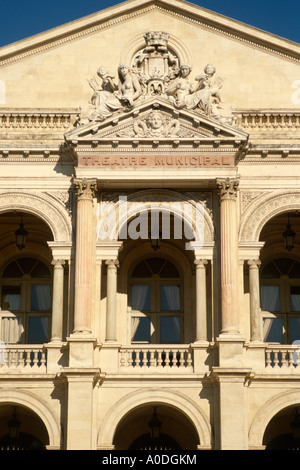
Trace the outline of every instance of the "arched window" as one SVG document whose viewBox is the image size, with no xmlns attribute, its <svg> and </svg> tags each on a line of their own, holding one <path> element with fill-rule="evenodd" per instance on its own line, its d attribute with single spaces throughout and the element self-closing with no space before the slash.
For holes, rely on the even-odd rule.
<svg viewBox="0 0 300 470">
<path fill-rule="evenodd" d="M 38 259 L 27 257 L 23 257 L 12 262 L 4 269 L 1 279 L 1 310 L 0 339 L 6 343 L 43 343 L 49 341 L 49 336 L 51 305 L 51 275 L 50 271 L 46 265 Z"/>
<path fill-rule="evenodd" d="M 130 288 L 129 301 L 131 320 L 131 342 L 144 343 L 180 343 L 182 340 L 183 316 L 182 281 L 178 270 L 173 263 L 168 260 L 157 257 L 151 257 L 139 263 L 134 269 L 131 277 Z"/>
<path fill-rule="evenodd" d="M 261 275 L 261 309 L 263 313 L 264 327 L 264 340 L 267 342 L 290 343 L 300 339 L 300 263 L 290 258 L 280 258 L 268 263 L 262 270 Z"/>
</svg>

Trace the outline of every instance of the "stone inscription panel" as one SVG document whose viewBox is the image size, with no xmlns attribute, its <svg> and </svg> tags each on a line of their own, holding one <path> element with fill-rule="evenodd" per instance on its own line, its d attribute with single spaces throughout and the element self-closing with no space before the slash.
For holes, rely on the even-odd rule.
<svg viewBox="0 0 300 470">
<path fill-rule="evenodd" d="M 154 167 L 158 168 L 167 167 L 222 167 L 224 166 L 229 167 L 234 166 L 234 155 L 161 155 L 149 155 L 145 156 L 141 155 L 78 155 L 78 166 L 101 167 Z"/>
</svg>

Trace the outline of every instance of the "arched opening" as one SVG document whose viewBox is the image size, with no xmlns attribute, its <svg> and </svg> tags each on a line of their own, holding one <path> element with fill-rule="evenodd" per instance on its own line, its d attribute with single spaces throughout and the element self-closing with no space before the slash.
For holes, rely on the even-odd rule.
<svg viewBox="0 0 300 470">
<path fill-rule="evenodd" d="M 173 214 L 168 214 L 164 220 L 162 213 L 157 213 L 156 224 L 152 232 L 153 213 L 145 212 L 142 217 L 128 220 L 126 229 L 128 234 L 133 233 L 132 227 L 136 227 L 141 236 L 133 237 L 128 236 L 123 242 L 123 247 L 119 257 L 120 268 L 119 285 L 119 293 L 124 293 L 127 300 L 126 327 L 124 323 L 127 334 L 123 341 L 127 343 L 154 344 L 187 344 L 195 341 L 195 279 L 193 270 L 194 266 L 194 251 L 186 249 L 188 242 L 194 238 L 189 226 L 184 227 L 184 221 Z"/>
<path fill-rule="evenodd" d="M 294 406 L 286 408 L 275 415 L 269 423 L 264 434 L 263 442 L 266 450 L 300 450 L 300 417 L 299 419 L 300 408 L 299 404 Z"/>
<path fill-rule="evenodd" d="M 44 343 L 49 341 L 51 324 L 52 290 L 52 278 L 51 255 L 47 242 L 53 240 L 52 232 L 44 222 L 35 216 L 25 213 L 11 212 L 0 215 L 0 252 L 1 256 L 0 273 L 1 308 L 0 321 L 0 341 L 8 344 L 19 343 Z M 20 240 L 16 240 L 16 233 L 20 226 L 26 231 L 26 237 L 20 246 Z"/>
<path fill-rule="evenodd" d="M 140 261 L 133 270 L 130 281 L 129 306 L 131 310 L 131 342 L 165 343 L 170 343 L 174 344 L 182 342 L 183 334 L 183 281 L 176 266 L 170 261 L 164 257 L 152 256 Z"/>
<path fill-rule="evenodd" d="M 46 447 L 49 443 L 49 437 L 45 426 L 41 419 L 33 412 L 27 408 L 19 405 L 9 404 L 4 404 L 0 406 L 0 450 L 46 450 Z"/>
<path fill-rule="evenodd" d="M 122 419 L 117 428 L 114 439 L 115 450 L 196 450 L 199 444 L 199 440 L 194 426 L 186 416 L 179 410 L 173 407 L 159 403 L 155 404 L 150 404 L 139 407 L 132 410 Z"/>
<path fill-rule="evenodd" d="M 270 342 L 290 344 L 297 340 L 300 340 L 300 246 L 299 242 L 300 232 L 300 215 L 296 212 L 289 212 L 277 216 L 271 219 L 263 228 L 260 239 L 266 243 L 261 253 L 260 290 L 260 302 L 263 320 L 263 337 L 265 342 Z M 291 227 L 295 235 L 291 240 L 286 240 L 286 231 Z M 288 247 L 285 243 L 289 243 Z"/>
</svg>

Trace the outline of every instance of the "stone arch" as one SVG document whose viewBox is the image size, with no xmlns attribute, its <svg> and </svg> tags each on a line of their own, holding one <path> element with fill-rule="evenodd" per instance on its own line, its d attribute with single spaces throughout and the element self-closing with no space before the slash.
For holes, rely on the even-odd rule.
<svg viewBox="0 0 300 470">
<path fill-rule="evenodd" d="M 299 390 L 294 390 L 292 391 L 285 391 L 270 399 L 265 403 L 261 407 L 256 414 L 250 426 L 249 433 L 249 449 L 257 449 L 262 448 L 264 435 L 267 426 L 273 417 L 279 412 L 285 408 L 295 405 L 300 403 Z"/>
<path fill-rule="evenodd" d="M 213 243 L 214 239 L 214 229 L 212 220 L 208 210 L 203 201 L 199 200 L 197 201 L 175 191 L 159 190 L 146 190 L 140 191 L 133 194 L 129 195 L 126 202 L 127 206 L 127 210 L 123 212 L 120 200 L 113 201 L 111 205 L 111 216 L 105 219 L 105 223 L 111 228 L 106 237 L 111 240 L 116 239 L 116 234 L 120 233 L 129 220 L 134 214 L 134 209 L 138 207 L 137 204 L 140 204 L 141 211 L 148 211 L 152 208 L 156 210 L 170 212 L 170 207 L 175 216 L 182 218 L 183 211 L 179 204 L 186 205 L 194 210 L 194 214 L 198 214 L 203 224 L 195 224 L 195 220 L 188 215 L 190 214 L 185 214 L 185 221 L 189 227 L 196 235 L 196 240 L 205 243 Z M 114 225 L 117 220 L 118 226 Z M 132 208 L 130 206 L 134 204 L 136 205 Z"/>
<path fill-rule="evenodd" d="M 20 390 L 8 389 L 9 388 L 0 390 L 0 404 L 9 404 L 9 403 L 26 407 L 36 414 L 41 420 L 45 426 L 48 433 L 49 441 L 49 447 L 60 449 L 60 437 L 61 433 L 60 430 L 59 421 L 50 410 L 45 401 L 31 392 L 27 391 L 25 392 Z"/>
<path fill-rule="evenodd" d="M 50 228 L 55 242 L 71 241 L 72 227 L 70 217 L 64 205 L 60 200 L 45 193 L 25 192 L 16 190 L 3 193 L 0 194 L 0 214 L 6 212 L 10 212 L 14 210 L 26 212 L 35 215 L 44 221 Z"/>
<path fill-rule="evenodd" d="M 270 194 L 265 194 L 255 199 L 248 207 L 241 220 L 240 229 L 240 234 L 239 236 L 240 242 L 258 242 L 262 228 L 271 219 L 277 215 L 292 210 L 300 210 L 300 193 L 296 191 L 290 192 L 274 192 Z"/>
<path fill-rule="evenodd" d="M 121 399 L 110 408 L 103 420 L 103 424 L 98 435 L 98 447 L 103 449 L 108 448 L 112 448 L 115 433 L 118 425 L 124 416 L 136 407 L 158 402 L 180 410 L 193 425 L 198 435 L 200 444 L 199 448 L 207 449 L 211 449 L 211 430 L 208 419 L 202 410 L 189 397 L 177 392 L 165 390 L 147 389 L 130 393 Z"/>
</svg>

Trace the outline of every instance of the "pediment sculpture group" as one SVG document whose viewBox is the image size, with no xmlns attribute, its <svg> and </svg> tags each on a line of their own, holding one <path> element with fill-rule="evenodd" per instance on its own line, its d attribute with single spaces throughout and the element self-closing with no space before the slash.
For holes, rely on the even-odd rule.
<svg viewBox="0 0 300 470">
<path fill-rule="evenodd" d="M 91 108 L 89 113 L 81 124 L 103 121 L 117 112 L 130 110 L 148 98 L 158 96 L 167 100 L 176 109 L 193 110 L 218 120 L 218 108 L 222 102 L 220 91 L 222 84 L 222 80 L 215 77 L 216 70 L 214 66 L 210 64 L 206 65 L 202 73 L 192 80 L 190 76 L 192 69 L 190 65 L 180 64 L 176 55 L 168 49 L 168 33 L 158 32 L 145 33 L 146 47 L 136 55 L 131 66 L 121 63 L 118 68 L 117 79 L 103 66 L 99 67 L 97 71 L 97 78 L 90 79 L 89 83 L 93 90 L 93 94 L 90 101 Z"/>
</svg>

